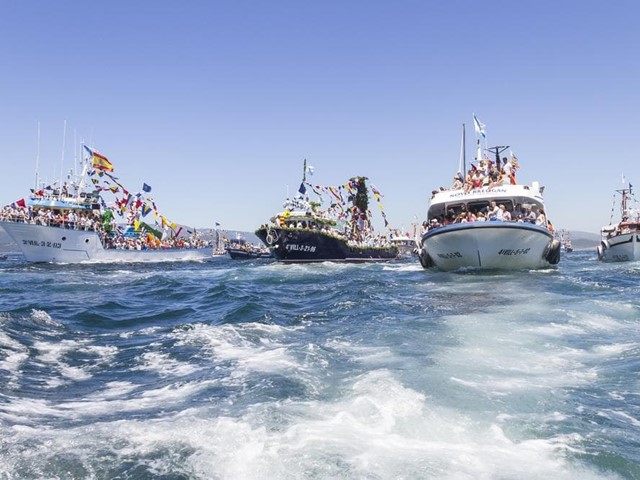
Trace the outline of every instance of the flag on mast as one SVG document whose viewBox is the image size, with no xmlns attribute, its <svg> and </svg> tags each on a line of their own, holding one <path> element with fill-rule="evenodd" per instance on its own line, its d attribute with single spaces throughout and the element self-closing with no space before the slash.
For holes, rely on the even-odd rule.
<svg viewBox="0 0 640 480">
<path fill-rule="evenodd" d="M 485 125 L 480 122 L 475 115 L 474 113 L 473 115 L 474 123 L 474 127 L 476 134 L 480 135 L 484 138 L 486 138 Z"/>
<path fill-rule="evenodd" d="M 103 155 L 95 151 L 88 147 L 89 146 L 84 145 L 85 150 L 89 153 L 89 158 L 92 162 L 93 168 L 104 171 L 113 172 L 114 168 L 112 163 Z"/>
</svg>

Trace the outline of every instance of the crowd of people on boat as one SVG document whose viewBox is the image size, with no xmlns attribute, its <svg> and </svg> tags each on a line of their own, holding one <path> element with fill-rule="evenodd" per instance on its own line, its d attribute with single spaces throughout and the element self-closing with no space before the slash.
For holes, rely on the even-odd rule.
<svg viewBox="0 0 640 480">
<path fill-rule="evenodd" d="M 211 242 L 196 238 L 187 239 L 181 238 L 169 238 L 162 240 L 152 235 L 148 235 L 143 232 L 133 237 L 127 237 L 121 234 L 112 235 L 102 232 L 102 238 L 104 247 L 109 249 L 128 250 L 153 250 L 174 249 L 207 248 L 212 246 Z"/>
<path fill-rule="evenodd" d="M 447 225 L 457 223 L 496 221 L 510 222 L 529 223 L 545 227 L 553 232 L 553 226 L 546 216 L 544 209 L 529 204 L 517 205 L 512 209 L 510 209 L 502 203 L 498 204 L 494 199 L 487 207 L 468 211 L 463 203 L 460 211 L 456 213 L 454 210 L 450 209 L 446 214 L 442 214 L 427 221 L 423 222 L 422 228 L 424 232 Z"/>
<path fill-rule="evenodd" d="M 100 230 L 101 226 L 101 216 L 93 210 L 88 210 L 78 213 L 72 210 L 56 210 L 49 208 L 34 208 L 30 206 L 23 207 L 10 205 L 5 205 L 0 212 L 0 221 L 5 221 L 50 226 L 79 230 Z"/>
<path fill-rule="evenodd" d="M 505 156 L 501 162 L 487 159 L 481 160 L 477 166 L 473 165 L 464 176 L 460 170 L 454 175 L 451 190 L 462 190 L 466 193 L 474 189 L 483 188 L 492 188 L 506 184 L 516 185 L 516 175 L 519 165 L 514 156 L 510 161 Z"/>
<path fill-rule="evenodd" d="M 76 230 L 95 231 L 100 235 L 104 248 L 135 250 L 187 248 L 202 248 L 211 246 L 211 242 L 192 236 L 187 238 L 183 237 L 175 237 L 159 238 L 147 231 L 142 227 L 132 235 L 126 235 L 124 230 L 119 225 L 112 223 L 105 224 L 104 219 L 98 210 L 85 210 L 77 212 L 72 209 L 35 208 L 29 205 L 24 207 L 15 205 L 5 205 L 0 211 L 0 221 L 24 223 Z M 129 224 L 133 223 L 134 217 L 129 217 Z"/>
</svg>

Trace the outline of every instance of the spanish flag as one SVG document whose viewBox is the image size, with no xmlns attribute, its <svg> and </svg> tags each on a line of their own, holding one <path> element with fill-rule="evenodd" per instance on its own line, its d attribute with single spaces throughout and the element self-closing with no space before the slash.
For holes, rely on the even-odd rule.
<svg viewBox="0 0 640 480">
<path fill-rule="evenodd" d="M 100 170 L 109 172 L 113 172 L 114 169 L 112 163 L 105 156 L 98 153 L 88 147 L 88 146 L 84 145 L 85 150 L 88 152 L 89 156 L 92 161 L 93 168 Z"/>
</svg>

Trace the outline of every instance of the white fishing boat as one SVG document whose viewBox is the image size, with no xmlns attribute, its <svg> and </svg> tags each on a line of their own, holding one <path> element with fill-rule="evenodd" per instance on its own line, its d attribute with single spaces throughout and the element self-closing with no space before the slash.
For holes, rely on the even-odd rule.
<svg viewBox="0 0 640 480">
<path fill-rule="evenodd" d="M 612 218 L 609 224 L 601 228 L 601 241 L 597 249 L 598 258 L 602 261 L 607 262 L 615 262 L 636 261 L 640 260 L 640 209 L 637 208 L 637 202 L 633 196 L 632 191 L 632 186 L 629 182 L 628 188 L 624 188 L 616 191 L 621 197 L 620 209 L 621 209 L 621 216 L 619 221 L 614 223 Z M 630 205 L 633 200 L 634 205 Z"/>
<path fill-rule="evenodd" d="M 69 175 L 68 181 L 34 188 L 30 195 L 3 207 L 0 213 L 0 225 L 17 245 L 28 262 L 72 263 L 85 262 L 147 262 L 203 260 L 224 256 L 224 250 L 215 254 L 212 242 L 202 238 L 195 229 L 173 223 L 158 213 L 155 204 L 149 195 L 151 188 L 144 183 L 142 192 L 132 194 L 122 186 L 113 174 L 113 167 L 106 157 L 85 146 L 85 150 L 89 155 L 83 159 L 82 173 L 75 178 Z M 114 199 L 109 206 L 104 196 L 108 193 L 113 194 Z M 145 218 L 150 212 L 155 220 L 149 220 Z M 123 218 L 121 222 L 115 220 L 119 217 Z"/>
<path fill-rule="evenodd" d="M 465 268 L 496 269 L 535 269 L 557 264 L 560 259 L 560 242 L 554 238 L 549 228 L 543 196 L 543 189 L 537 181 L 529 185 L 518 184 L 515 179 L 515 173 L 519 165 L 513 153 L 510 161 L 499 157 L 509 146 L 485 147 L 483 151 L 492 153 L 493 157 L 483 156 L 480 137 L 486 138 L 484 127 L 474 116 L 474 121 L 478 135 L 476 164 L 464 177 L 459 173 L 466 170 L 466 165 L 460 169 L 451 188 L 433 191 L 420 243 L 419 259 L 423 267 L 450 271 Z M 461 164 L 464 165 L 464 128 Z"/>
</svg>

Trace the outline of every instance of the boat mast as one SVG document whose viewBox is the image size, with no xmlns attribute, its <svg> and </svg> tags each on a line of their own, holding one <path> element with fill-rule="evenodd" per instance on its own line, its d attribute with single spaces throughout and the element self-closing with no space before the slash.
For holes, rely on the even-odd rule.
<svg viewBox="0 0 640 480">
<path fill-rule="evenodd" d="M 466 145 L 465 125 L 463 122 L 462 127 L 462 131 L 461 148 L 459 166 L 459 170 L 463 175 L 463 180 L 466 175 Z"/>
<path fill-rule="evenodd" d="M 306 158 L 305 160 L 304 158 L 303 167 L 303 175 L 302 182 L 304 183 L 306 180 L 307 162 Z"/>
<path fill-rule="evenodd" d="M 79 200 L 81 197 L 81 192 L 83 192 L 85 187 L 84 185 L 89 163 L 89 159 L 84 159 L 84 149 L 85 143 L 81 141 L 81 155 L 82 171 L 79 179 L 76 198 Z"/>
<path fill-rule="evenodd" d="M 62 192 L 64 173 L 64 157 L 66 141 L 66 127 L 67 123 L 66 119 L 64 120 L 63 135 L 62 149 L 61 158 L 60 183 L 59 188 L 59 195 L 61 196 Z"/>
<path fill-rule="evenodd" d="M 618 191 L 621 195 L 621 205 L 622 221 L 628 221 L 628 198 L 631 194 L 631 185 L 629 182 L 629 189 L 624 189 Z"/>
<path fill-rule="evenodd" d="M 35 185 L 34 192 L 38 192 L 39 172 L 39 167 L 40 145 L 40 123 L 38 120 L 37 127 L 37 151 L 36 160 L 35 181 Z"/>
</svg>

